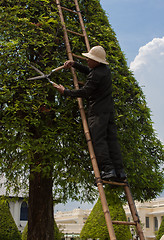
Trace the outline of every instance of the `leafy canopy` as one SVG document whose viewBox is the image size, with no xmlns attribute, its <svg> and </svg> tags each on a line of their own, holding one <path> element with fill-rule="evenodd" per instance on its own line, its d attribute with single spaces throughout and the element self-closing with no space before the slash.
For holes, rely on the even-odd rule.
<svg viewBox="0 0 164 240">
<path fill-rule="evenodd" d="M 93 183 L 92 169 L 84 136 L 76 100 L 65 99 L 57 93 L 53 87 L 45 80 L 27 81 L 28 77 L 36 76 L 36 72 L 29 66 L 30 62 L 45 73 L 63 64 L 67 58 L 61 25 L 55 1 L 45 0 L 38 1 L 26 0 L 1 1 L 0 8 L 0 63 L 0 129 L 0 172 L 5 173 L 8 180 L 17 188 L 19 181 L 23 187 L 28 183 L 29 171 L 29 165 L 36 164 L 32 171 L 43 171 L 46 176 L 53 168 L 54 190 L 55 200 L 65 202 L 68 198 L 87 200 L 91 200 L 95 194 Z M 122 150 L 125 168 L 134 198 L 140 200 L 153 198 L 163 189 L 163 174 L 160 166 L 163 161 L 163 151 L 161 142 L 157 139 L 156 134 L 152 126 L 151 112 L 146 103 L 145 97 L 135 78 L 128 68 L 125 59 L 113 30 L 98 0 L 80 0 L 79 2 L 91 47 L 99 44 L 105 48 L 112 73 L 113 81 L 113 94 L 116 112 L 116 121 L 118 128 L 118 135 Z M 51 80 L 69 88 L 73 87 L 72 77 L 70 71 L 64 70 L 52 75 Z M 80 37 L 68 34 L 71 41 L 72 51 L 78 55 L 86 51 L 85 44 Z M 74 31 L 80 31 L 77 15 L 64 11 L 65 21 L 68 28 Z M 74 9 L 74 2 L 63 0 L 62 5 Z M 84 81 L 84 75 L 78 74 L 79 79 Z M 85 110 L 87 106 L 85 102 Z"/>
</svg>

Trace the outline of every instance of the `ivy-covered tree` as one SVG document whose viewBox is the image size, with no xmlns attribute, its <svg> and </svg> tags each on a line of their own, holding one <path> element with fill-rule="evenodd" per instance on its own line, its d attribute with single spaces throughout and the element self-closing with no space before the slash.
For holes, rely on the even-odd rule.
<svg viewBox="0 0 164 240">
<path fill-rule="evenodd" d="M 12 239 L 17 240 L 21 240 L 21 236 L 20 232 L 19 232 L 14 220 L 11 214 L 9 209 L 9 205 L 7 201 L 1 198 L 0 199 L 0 240 L 10 240 Z"/>
<path fill-rule="evenodd" d="M 164 218 L 163 216 L 161 224 L 157 233 L 156 239 L 158 240 L 162 239 L 161 238 L 164 234 Z"/>
<path fill-rule="evenodd" d="M 80 238 L 85 239 L 98 239 L 102 240 L 109 239 L 109 235 L 105 220 L 104 214 L 102 208 L 100 197 L 91 212 L 80 234 Z M 111 189 L 107 186 L 105 191 L 106 193 L 106 197 L 110 213 L 112 220 L 121 221 L 127 221 L 125 212 L 122 206 L 122 202 L 119 198 L 117 193 L 116 193 L 115 189 Z M 126 240 L 131 239 L 131 234 L 129 226 L 125 225 L 114 225 L 114 229 L 115 233 L 117 239 Z"/>
<path fill-rule="evenodd" d="M 33 81 L 28 81 L 27 78 L 35 76 L 36 72 L 30 67 L 31 63 L 45 73 L 49 73 L 53 69 L 64 63 L 67 59 L 62 29 L 55 1 L 49 0 L 11 0 L 1 0 L 0 5 L 0 133 L 0 172 L 4 172 L 8 181 L 16 190 L 29 185 L 29 240 L 54 239 L 53 230 L 53 202 L 65 202 L 70 198 L 77 200 L 86 200 L 91 201 L 95 195 L 95 191 L 91 165 L 84 136 L 76 100 L 65 99 L 56 92 L 46 79 Z M 125 58 L 120 48 L 118 41 L 98 0 L 78 0 L 91 46 L 101 45 L 105 48 L 113 77 L 113 94 L 116 112 L 116 121 L 118 128 L 118 134 L 124 158 L 124 163 L 128 178 L 134 198 L 138 200 L 145 200 L 153 198 L 162 191 L 163 183 L 163 177 L 160 165 L 163 161 L 162 143 L 157 139 L 155 132 L 152 127 L 151 114 L 150 110 L 147 106 L 144 95 L 133 75 L 128 69 Z M 51 80 L 62 84 L 66 87 L 73 87 L 72 77 L 68 69 L 52 74 Z M 82 39 L 69 33 L 73 52 L 79 55 L 86 51 L 85 44 Z M 80 31 L 78 17 L 72 13 L 64 11 L 65 21 L 68 28 L 74 31 Z M 75 10 L 74 1 L 61 0 L 61 5 Z M 79 78 L 83 81 L 84 77 L 78 73 Z M 52 188 L 54 196 L 52 199 Z"/>
</svg>

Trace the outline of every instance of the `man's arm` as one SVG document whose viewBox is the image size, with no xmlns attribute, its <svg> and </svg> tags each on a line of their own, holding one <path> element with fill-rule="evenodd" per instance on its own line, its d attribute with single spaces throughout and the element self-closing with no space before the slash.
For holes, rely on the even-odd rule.
<svg viewBox="0 0 164 240">
<path fill-rule="evenodd" d="M 73 67 L 77 69 L 79 71 L 86 74 L 89 74 L 90 70 L 87 66 L 80 64 L 72 60 L 69 60 L 64 63 L 64 67 L 67 68 Z"/>
<path fill-rule="evenodd" d="M 79 71 L 85 74 L 89 74 L 90 70 L 90 68 L 84 65 L 80 64 L 76 62 L 74 62 L 73 67 Z"/>
<path fill-rule="evenodd" d="M 81 88 L 77 90 L 68 90 L 64 88 L 61 84 L 56 86 L 57 85 L 53 85 L 57 90 L 59 93 L 65 96 L 77 97 L 84 98 L 88 98 L 91 94 L 93 90 L 97 87 L 97 80 L 95 76 L 93 76 L 93 72 L 92 74 L 89 74 L 86 82 L 84 86 Z M 76 67 L 82 69 L 80 70 L 86 73 L 91 73 L 89 68 L 80 64 L 77 63 L 72 60 L 71 60 L 64 62 L 65 68 Z"/>
<path fill-rule="evenodd" d="M 63 91 L 64 96 L 78 97 L 83 98 L 88 98 L 92 95 L 93 91 L 95 91 L 96 88 L 97 90 L 100 80 L 100 79 L 94 71 L 93 71 L 88 75 L 87 80 L 84 86 L 81 88 L 77 90 L 76 89 L 72 90 L 70 90 L 64 89 L 64 93 Z"/>
<path fill-rule="evenodd" d="M 68 96 L 78 98 L 76 97 L 85 98 L 89 97 L 86 95 L 88 95 L 86 90 L 87 89 L 83 88 L 76 90 L 77 89 L 71 90 L 65 89 L 65 88 L 64 86 L 60 84 L 60 85 L 53 84 L 54 87 L 56 88 L 58 92 L 66 97 Z"/>
<path fill-rule="evenodd" d="M 63 95 L 66 97 L 70 96 L 71 97 L 76 98 L 80 97 L 78 98 L 87 98 L 88 96 L 87 95 L 87 91 L 83 88 L 80 89 L 76 90 L 78 89 L 68 90 L 69 89 L 64 89 Z"/>
</svg>

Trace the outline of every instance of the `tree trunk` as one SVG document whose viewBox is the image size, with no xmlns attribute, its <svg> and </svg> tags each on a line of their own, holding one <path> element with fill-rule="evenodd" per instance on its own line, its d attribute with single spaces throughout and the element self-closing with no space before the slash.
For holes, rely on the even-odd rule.
<svg viewBox="0 0 164 240">
<path fill-rule="evenodd" d="M 49 176 L 44 176 L 42 172 L 32 172 L 32 165 L 31 167 L 31 171 L 29 183 L 29 199 L 28 220 L 28 240 L 53 240 L 54 238 L 54 224 L 53 207 L 52 186 L 52 174 L 49 174 Z"/>
</svg>

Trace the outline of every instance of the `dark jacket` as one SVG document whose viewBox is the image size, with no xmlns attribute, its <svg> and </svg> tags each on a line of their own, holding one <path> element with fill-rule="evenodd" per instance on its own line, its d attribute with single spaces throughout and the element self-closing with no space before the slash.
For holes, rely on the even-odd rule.
<svg viewBox="0 0 164 240">
<path fill-rule="evenodd" d="M 111 74 L 110 70 L 108 66 L 104 64 L 100 64 L 97 68 L 91 69 L 83 65 L 79 64 L 76 61 L 73 66 L 75 68 L 81 72 L 87 74 L 87 78 L 86 82 L 84 86 L 78 90 L 65 90 L 64 93 L 65 96 L 78 97 L 83 98 L 87 98 L 89 102 L 89 107 L 88 111 L 89 115 L 92 114 L 100 114 L 103 112 L 110 112 L 114 110 L 113 104 L 112 93 L 112 85 Z"/>
</svg>

